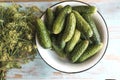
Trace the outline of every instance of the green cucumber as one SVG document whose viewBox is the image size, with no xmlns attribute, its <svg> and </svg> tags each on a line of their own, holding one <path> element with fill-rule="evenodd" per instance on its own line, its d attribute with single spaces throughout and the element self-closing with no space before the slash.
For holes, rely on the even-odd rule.
<svg viewBox="0 0 120 80">
<path fill-rule="evenodd" d="M 46 26 L 50 32 L 52 32 L 52 28 L 54 19 L 54 14 L 52 10 L 50 9 L 52 8 L 48 8 L 46 11 L 46 18 L 45 16 L 46 20 Z"/>
<path fill-rule="evenodd" d="M 72 12 L 75 14 L 77 25 L 77 29 L 81 31 L 85 36 L 89 38 L 90 37 L 92 37 L 93 33 L 93 32 L 90 26 L 85 20 L 78 12 L 73 10 Z"/>
<path fill-rule="evenodd" d="M 37 34 L 39 42 L 43 48 L 51 48 L 52 46 L 50 37 L 45 25 L 41 19 L 37 19 Z"/>
<path fill-rule="evenodd" d="M 62 39 L 64 42 L 68 42 L 72 37 L 74 34 L 75 29 L 76 25 L 76 19 L 74 15 L 74 13 L 70 13 L 67 17 L 67 19 L 65 29 L 63 33 Z"/>
<path fill-rule="evenodd" d="M 101 40 L 100 35 L 96 26 L 93 20 L 91 15 L 85 14 L 81 16 L 85 17 L 84 18 L 89 24 L 93 31 L 93 37 L 92 35 L 91 39 L 94 44 L 97 44 L 101 42 Z"/>
<path fill-rule="evenodd" d="M 58 5 L 55 10 L 55 15 L 57 16 L 59 14 L 63 7 L 62 5 Z"/>
<path fill-rule="evenodd" d="M 81 14 L 94 14 L 97 10 L 98 9 L 94 6 L 88 6 L 84 5 L 82 6 L 75 6 L 71 8 L 76 11 L 77 11 Z"/>
<path fill-rule="evenodd" d="M 76 29 L 74 34 L 71 40 L 68 42 L 67 43 L 65 47 L 66 54 L 67 53 L 69 53 L 73 50 L 75 46 L 78 42 L 80 38 L 81 33 L 80 32 L 80 31 Z"/>
<path fill-rule="evenodd" d="M 64 53 L 63 49 L 61 49 L 58 45 L 56 40 L 54 36 L 51 37 L 52 43 L 52 48 L 56 53 L 57 55 L 63 58 L 67 57 L 66 56 L 65 51 Z"/>
<path fill-rule="evenodd" d="M 58 34 L 62 31 L 65 19 L 67 14 L 69 14 L 72 10 L 71 6 L 68 5 L 62 8 L 62 9 L 55 20 L 53 24 L 53 32 L 54 34 Z"/>
<path fill-rule="evenodd" d="M 66 44 L 66 42 L 61 39 L 63 38 L 61 38 L 63 34 L 63 30 L 57 37 L 58 45 L 60 49 L 64 49 L 64 48 Z"/>
<path fill-rule="evenodd" d="M 101 50 L 103 46 L 103 43 L 98 43 L 100 44 L 93 45 L 88 47 L 86 51 L 84 53 L 77 61 L 78 62 L 82 62 L 88 59 L 96 54 L 97 54 L 97 52 Z"/>
<path fill-rule="evenodd" d="M 72 62 L 76 62 L 84 52 L 87 48 L 89 43 L 89 41 L 87 40 L 83 40 L 85 41 L 81 41 L 78 45 L 76 45 L 71 54 L 71 58 Z"/>
</svg>

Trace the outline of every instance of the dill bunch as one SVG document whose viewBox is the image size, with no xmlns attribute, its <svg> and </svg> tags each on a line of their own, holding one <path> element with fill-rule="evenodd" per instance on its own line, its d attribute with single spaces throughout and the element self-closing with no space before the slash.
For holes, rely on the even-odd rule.
<svg viewBox="0 0 120 80">
<path fill-rule="evenodd" d="M 22 6 L 17 4 L 13 4 L 9 6 L 1 6 L 0 4 L 0 78 L 1 80 L 3 76 L 4 77 L 5 77 L 6 71 L 12 68 L 21 68 L 21 65 L 30 61 L 34 59 L 37 52 L 35 42 L 36 23 L 35 23 L 37 18 L 41 16 L 42 12 L 41 11 L 37 6 L 25 7 Z M 5 78 L 3 79 L 4 80 Z"/>
</svg>

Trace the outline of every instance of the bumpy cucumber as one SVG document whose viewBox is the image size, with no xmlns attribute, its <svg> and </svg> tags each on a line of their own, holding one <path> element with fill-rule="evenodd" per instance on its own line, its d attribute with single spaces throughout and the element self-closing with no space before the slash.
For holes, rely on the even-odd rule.
<svg viewBox="0 0 120 80">
<path fill-rule="evenodd" d="M 54 13 L 53 12 L 49 7 L 46 11 L 46 26 L 50 32 L 51 30 L 52 32 L 52 27 L 54 19 Z"/>
<path fill-rule="evenodd" d="M 59 55 L 57 56 L 64 57 L 62 58 L 66 57 L 66 55 L 64 51 L 63 52 L 63 48 L 62 50 L 58 45 L 54 36 L 51 37 L 52 41 L 52 47 L 54 51 Z"/>
<path fill-rule="evenodd" d="M 76 45 L 71 54 L 72 58 L 71 57 L 72 62 L 76 62 L 84 52 L 87 48 L 89 43 L 89 41 L 87 40 L 83 40 L 85 41 L 81 41 L 78 45 Z"/>
<path fill-rule="evenodd" d="M 37 33 L 38 39 L 42 47 L 47 48 L 51 48 L 52 44 L 51 45 L 51 40 L 45 25 L 41 19 L 37 19 Z"/>
<path fill-rule="evenodd" d="M 66 44 L 67 43 L 61 40 L 59 44 L 59 46 L 61 49 L 65 49 L 64 48 Z"/>
<path fill-rule="evenodd" d="M 53 32 L 54 34 L 58 34 L 62 31 L 65 19 L 67 14 L 69 14 L 72 10 L 71 6 L 68 5 L 62 8 L 62 9 L 55 20 L 53 24 Z"/>
<path fill-rule="evenodd" d="M 91 27 L 93 31 L 93 36 L 91 38 L 92 42 L 96 44 L 100 43 L 101 41 L 100 35 L 94 22 L 91 15 L 85 14 L 83 15 L 82 15 L 87 22 L 88 22 Z"/>
<path fill-rule="evenodd" d="M 63 34 L 63 30 L 57 37 L 58 45 L 60 49 L 64 49 L 64 48 L 66 44 L 66 42 L 61 39 L 63 38 L 61 38 Z"/>
<path fill-rule="evenodd" d="M 76 19 L 74 15 L 74 13 L 70 13 L 67 17 L 67 19 L 65 29 L 63 34 L 62 39 L 64 42 L 68 42 L 72 37 L 74 33 L 76 25 Z"/>
<path fill-rule="evenodd" d="M 65 49 L 66 53 L 70 53 L 74 48 L 78 41 L 79 41 L 80 37 L 81 34 L 79 30 L 76 29 L 74 34 L 71 40 L 68 42 L 67 43 L 65 47 Z"/>
<path fill-rule="evenodd" d="M 55 10 L 55 15 L 57 16 L 59 14 L 63 7 L 62 5 L 58 5 Z"/>
<path fill-rule="evenodd" d="M 82 33 L 83 32 L 84 35 L 89 38 L 90 37 L 92 37 L 93 33 L 93 32 L 90 26 L 85 20 L 78 12 L 73 10 L 72 12 L 75 14 L 77 25 L 78 31 L 79 29 Z"/>
<path fill-rule="evenodd" d="M 94 6 L 76 6 L 72 7 L 72 9 L 77 11 L 81 14 L 92 14 L 96 12 L 97 10 L 98 9 Z"/>
<path fill-rule="evenodd" d="M 93 56 L 99 51 L 100 51 L 103 46 L 103 43 L 98 43 L 100 44 L 93 45 L 88 47 L 86 51 L 84 53 L 78 60 L 77 62 L 82 62 Z"/>
</svg>

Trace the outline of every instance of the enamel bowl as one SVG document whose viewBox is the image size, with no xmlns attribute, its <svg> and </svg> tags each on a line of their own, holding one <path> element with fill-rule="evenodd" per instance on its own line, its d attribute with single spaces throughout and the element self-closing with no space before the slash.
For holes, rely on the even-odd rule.
<svg viewBox="0 0 120 80">
<path fill-rule="evenodd" d="M 101 37 L 102 41 L 104 45 L 102 49 L 94 56 L 88 60 L 87 60 L 82 63 L 77 63 L 79 64 L 72 63 L 67 59 L 62 58 L 58 56 L 55 52 L 49 49 L 46 49 L 42 48 L 38 41 L 37 36 L 36 39 L 36 43 L 38 50 L 39 53 L 41 57 L 48 65 L 57 70 L 62 72 L 69 73 L 76 73 L 85 71 L 93 67 L 94 66 L 101 60 L 105 53 L 107 48 L 109 36 L 108 35 L 108 31 L 106 23 L 104 19 L 101 14 L 97 11 L 98 12 L 94 14 L 93 17 L 94 20 L 96 24 Z M 72 6 L 83 5 L 90 5 L 84 2 L 78 1 L 62 1 L 64 2 L 60 2 L 50 7 L 50 8 L 54 10 L 57 7 L 55 6 L 61 5 L 63 6 L 68 5 Z M 41 18 L 43 21 L 44 19 L 45 15 L 43 14 Z"/>
</svg>

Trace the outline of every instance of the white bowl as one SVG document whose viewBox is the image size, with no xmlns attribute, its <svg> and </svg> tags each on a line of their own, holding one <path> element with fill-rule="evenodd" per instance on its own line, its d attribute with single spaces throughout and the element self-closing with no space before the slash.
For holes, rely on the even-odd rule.
<svg viewBox="0 0 120 80">
<path fill-rule="evenodd" d="M 104 55 L 107 48 L 108 42 L 108 31 L 107 26 L 104 19 L 101 14 L 97 11 L 97 13 L 95 13 L 93 17 L 94 19 L 100 34 L 102 39 L 102 41 L 104 44 L 104 45 L 101 51 L 98 52 L 97 55 L 94 56 L 88 60 L 84 61 L 86 62 L 76 64 L 72 63 L 67 59 L 62 58 L 57 55 L 54 51 L 47 49 L 42 48 L 38 41 L 37 36 L 36 38 L 36 42 L 39 53 L 41 57 L 48 65 L 57 70 L 62 72 L 69 73 L 73 73 L 82 72 L 87 70 L 91 68 L 97 64 L 102 58 Z M 58 3 L 50 7 L 51 9 L 55 9 L 56 6 L 61 5 L 63 6 L 68 5 L 74 6 L 81 5 L 89 5 L 89 4 L 79 1 L 65 1 Z M 46 15 L 42 14 L 44 15 L 40 18 L 43 20 L 44 20 L 44 16 Z"/>
</svg>

